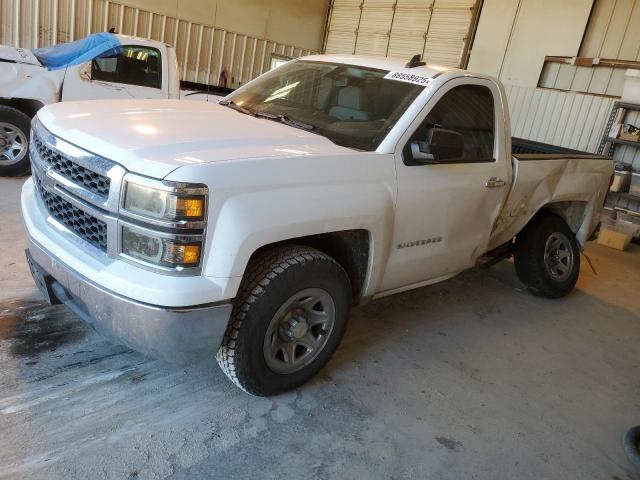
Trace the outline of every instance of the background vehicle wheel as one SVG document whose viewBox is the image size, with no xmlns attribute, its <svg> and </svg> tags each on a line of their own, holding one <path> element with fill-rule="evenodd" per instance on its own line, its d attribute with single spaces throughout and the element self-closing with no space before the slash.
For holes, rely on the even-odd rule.
<svg viewBox="0 0 640 480">
<path fill-rule="evenodd" d="M 640 426 L 637 426 L 630 429 L 625 433 L 623 441 L 623 446 L 629 460 L 635 469 L 638 475 L 640 475 Z"/>
<path fill-rule="evenodd" d="M 15 175 L 26 173 L 30 167 L 28 151 L 30 132 L 30 125 L 31 119 L 26 115 L 20 111 L 14 108 L 0 105 L 0 175 Z"/>
<path fill-rule="evenodd" d="M 343 337 L 350 309 L 351 291 L 349 279 L 343 268 L 332 258 L 317 250 L 302 246 L 282 246 L 266 252 L 254 259 L 248 267 L 240 288 L 223 342 L 217 354 L 217 361 L 229 379 L 246 392 L 261 396 L 270 396 L 296 388 L 316 374 L 327 362 Z"/>
<path fill-rule="evenodd" d="M 519 278 L 532 293 L 539 296 L 550 298 L 557 298 L 565 296 L 572 291 L 578 279 L 580 267 L 580 249 L 573 233 L 563 219 L 554 215 L 548 215 L 533 219 L 516 238 L 514 259 L 516 271 Z"/>
</svg>

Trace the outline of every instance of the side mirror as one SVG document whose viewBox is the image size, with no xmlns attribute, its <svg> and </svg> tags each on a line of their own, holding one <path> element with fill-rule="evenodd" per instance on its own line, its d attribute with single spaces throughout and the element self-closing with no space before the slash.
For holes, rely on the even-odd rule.
<svg viewBox="0 0 640 480">
<path fill-rule="evenodd" d="M 89 82 L 92 78 L 91 72 L 92 70 L 92 64 L 91 62 L 87 62 L 85 63 L 80 65 L 78 70 L 80 78 L 83 80 L 88 80 Z"/>
<path fill-rule="evenodd" d="M 464 140 L 462 134 L 455 131 L 439 128 L 431 128 L 427 130 L 426 141 L 413 141 L 411 144 L 411 150 L 415 161 L 426 163 L 443 163 L 452 160 L 456 160 L 461 158 L 464 150 Z"/>
</svg>

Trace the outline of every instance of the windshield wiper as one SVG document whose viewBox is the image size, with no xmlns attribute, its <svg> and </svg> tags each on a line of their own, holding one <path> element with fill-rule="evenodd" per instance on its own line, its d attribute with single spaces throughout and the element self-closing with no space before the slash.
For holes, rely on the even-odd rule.
<svg viewBox="0 0 640 480">
<path fill-rule="evenodd" d="M 241 113 L 248 115 L 255 115 L 253 114 L 255 113 L 248 109 L 237 104 L 232 100 L 225 100 L 218 102 L 219 105 L 226 106 Z"/>
<path fill-rule="evenodd" d="M 266 112 L 254 112 L 254 115 L 258 117 L 265 118 L 278 121 L 286 125 L 312 132 L 317 128 L 313 125 L 296 120 L 292 119 L 286 115 L 282 114 L 274 114 Z"/>
</svg>

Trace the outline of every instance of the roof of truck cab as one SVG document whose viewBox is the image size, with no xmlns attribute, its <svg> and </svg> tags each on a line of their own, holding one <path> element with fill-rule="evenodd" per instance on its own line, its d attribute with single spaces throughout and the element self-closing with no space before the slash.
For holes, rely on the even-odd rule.
<svg viewBox="0 0 640 480">
<path fill-rule="evenodd" d="M 432 78 L 444 72 L 455 71 L 460 71 L 459 69 L 451 67 L 429 64 L 422 66 L 410 68 L 405 67 L 411 58 L 400 58 L 376 56 L 331 54 L 325 55 L 312 55 L 299 58 L 303 60 L 347 64 L 378 69 L 382 70 L 412 73 Z"/>
</svg>

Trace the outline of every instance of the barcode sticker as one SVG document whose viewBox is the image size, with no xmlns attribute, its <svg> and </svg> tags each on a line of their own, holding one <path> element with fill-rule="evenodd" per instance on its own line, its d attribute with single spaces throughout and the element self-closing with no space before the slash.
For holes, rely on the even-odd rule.
<svg viewBox="0 0 640 480">
<path fill-rule="evenodd" d="M 400 72 L 390 72 L 383 78 L 394 80 L 426 86 L 432 81 L 430 77 L 410 73 Z"/>
</svg>

